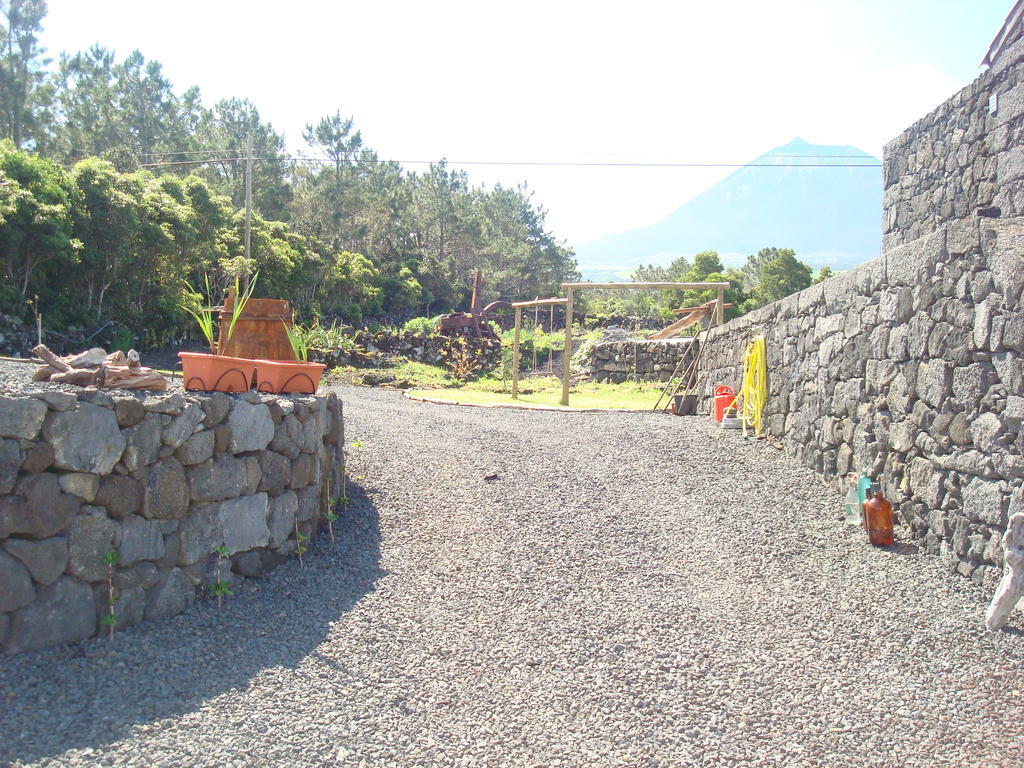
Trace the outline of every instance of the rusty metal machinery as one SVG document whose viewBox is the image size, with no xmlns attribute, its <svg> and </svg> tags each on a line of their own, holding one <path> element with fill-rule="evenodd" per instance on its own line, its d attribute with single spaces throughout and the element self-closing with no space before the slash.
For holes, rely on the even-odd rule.
<svg viewBox="0 0 1024 768">
<path fill-rule="evenodd" d="M 482 308 L 480 306 L 480 296 L 483 283 L 481 270 L 475 272 L 469 313 L 453 313 L 440 316 L 435 330 L 440 334 L 449 336 L 460 335 L 469 335 L 475 338 L 498 338 L 490 323 L 486 322 L 488 318 L 488 314 L 499 309 L 512 309 L 512 304 L 505 301 L 494 301 Z"/>
</svg>

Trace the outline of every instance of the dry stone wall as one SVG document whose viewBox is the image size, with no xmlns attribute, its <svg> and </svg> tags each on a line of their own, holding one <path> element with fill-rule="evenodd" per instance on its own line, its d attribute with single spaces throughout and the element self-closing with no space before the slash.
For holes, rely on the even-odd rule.
<svg viewBox="0 0 1024 768">
<path fill-rule="evenodd" d="M 178 614 L 218 578 L 216 548 L 227 546 L 231 568 L 220 580 L 259 576 L 296 552 L 296 530 L 310 538 L 319 528 L 332 489 L 340 487 L 342 428 L 341 405 L 335 396 L 269 396 L 251 392 L 240 394 L 109 395 L 97 390 L 66 391 L 53 390 L 0 398 L 0 649 L 12 653 L 88 638 L 102 629 L 98 620 L 107 609 L 108 552 L 118 555 L 113 577 L 118 627 Z"/>
<path fill-rule="evenodd" d="M 591 345 L 588 356 L 589 366 L 589 378 L 594 381 L 620 383 L 627 380 L 668 381 L 692 340 L 692 336 L 673 339 L 601 342 Z"/>
<path fill-rule="evenodd" d="M 994 65 L 965 88 L 902 133 L 884 148 L 883 251 L 936 231 L 941 225 L 973 215 L 979 208 L 997 207 L 1003 217 L 1024 216 L 1024 40 L 1019 40 L 1005 50 Z"/>
<path fill-rule="evenodd" d="M 769 389 L 765 417 L 766 430 L 783 442 L 788 453 L 833 479 L 863 468 L 879 482 L 909 534 L 930 552 L 942 554 L 955 569 L 980 581 L 993 580 L 1002 557 L 1001 539 L 1009 515 L 1024 510 L 1024 440 L 1019 429 L 1024 418 L 1024 310 L 1024 218 L 1002 219 L 969 218 L 952 223 L 861 266 L 713 330 L 701 363 L 706 396 L 715 384 L 739 384 L 744 347 L 757 333 L 766 336 Z"/>
</svg>

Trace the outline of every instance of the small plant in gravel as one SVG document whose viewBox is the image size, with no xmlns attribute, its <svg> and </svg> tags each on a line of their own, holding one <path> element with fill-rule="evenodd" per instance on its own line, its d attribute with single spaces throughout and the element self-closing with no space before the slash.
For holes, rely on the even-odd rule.
<svg viewBox="0 0 1024 768">
<path fill-rule="evenodd" d="M 103 559 L 107 567 L 108 596 L 107 597 L 107 613 L 101 619 L 101 625 L 109 628 L 109 638 L 112 643 L 114 638 L 114 634 L 117 622 L 117 616 L 115 610 L 116 599 L 113 578 L 114 567 L 119 559 L 119 553 L 116 551 L 110 551 L 104 554 Z"/>
<path fill-rule="evenodd" d="M 438 351 L 442 359 L 453 377 L 459 381 L 469 381 L 476 377 L 483 364 L 483 350 L 475 347 L 463 336 L 455 336 L 448 340 Z"/>
<path fill-rule="evenodd" d="M 364 446 L 364 444 L 359 439 L 355 439 L 351 444 L 352 449 L 353 448 L 360 448 Z"/>
<path fill-rule="evenodd" d="M 336 541 L 333 529 L 333 523 L 339 518 L 335 511 L 337 503 L 337 501 L 334 497 L 330 497 L 328 501 L 328 508 L 325 515 L 328 525 L 328 530 L 332 543 Z"/>
<path fill-rule="evenodd" d="M 232 596 L 233 592 L 230 588 L 229 584 L 222 580 L 222 567 L 224 562 L 230 553 L 229 549 L 224 545 L 219 545 L 215 551 L 218 557 L 217 564 L 216 582 L 209 585 L 211 595 L 216 598 L 218 610 L 222 608 L 222 600 L 224 596 Z"/>
<path fill-rule="evenodd" d="M 298 557 L 300 568 L 304 568 L 303 555 L 308 549 L 308 545 L 309 537 L 302 534 L 299 528 L 297 518 L 294 525 L 294 530 L 296 542 L 296 550 Z"/>
</svg>

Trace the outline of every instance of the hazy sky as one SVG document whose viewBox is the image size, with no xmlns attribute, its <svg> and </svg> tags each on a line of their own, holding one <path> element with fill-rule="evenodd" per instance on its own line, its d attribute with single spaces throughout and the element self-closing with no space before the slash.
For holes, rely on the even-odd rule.
<svg viewBox="0 0 1024 768">
<path fill-rule="evenodd" d="M 338 109 L 353 117 L 366 142 L 384 158 L 401 160 L 744 162 L 799 135 L 812 143 L 853 145 L 880 156 L 883 144 L 979 74 L 979 63 L 1012 4 L 1011 0 L 776 0 L 772 2 L 513 2 L 279 2 L 212 0 L 50 0 L 42 43 L 53 53 L 81 50 L 97 42 L 124 56 L 134 49 L 160 62 L 178 90 L 198 84 L 207 104 L 229 96 L 249 97 L 295 150 L 302 149 L 302 126 Z M 474 183 L 528 183 L 548 212 L 549 228 L 571 245 L 657 221 L 726 174 L 730 169 L 543 168 L 482 166 L 467 168 Z"/>
</svg>

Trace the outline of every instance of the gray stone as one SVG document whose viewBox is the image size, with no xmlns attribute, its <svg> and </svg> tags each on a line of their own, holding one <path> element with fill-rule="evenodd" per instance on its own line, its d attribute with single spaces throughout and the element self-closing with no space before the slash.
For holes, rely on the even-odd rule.
<svg viewBox="0 0 1024 768">
<path fill-rule="evenodd" d="M 317 515 L 320 510 L 320 500 L 321 496 L 320 489 L 315 486 L 310 486 L 297 492 L 298 508 L 296 514 L 297 518 L 301 523 L 312 519 Z"/>
<path fill-rule="evenodd" d="M 144 619 L 147 600 L 145 589 L 139 585 L 124 590 L 116 595 L 114 609 L 116 620 L 116 629 L 120 630 L 141 623 Z"/>
<path fill-rule="evenodd" d="M 178 532 L 178 547 L 177 564 L 183 566 L 195 564 L 210 555 L 223 541 L 224 536 L 219 513 L 219 503 L 192 504 L 191 514 L 181 522 Z"/>
<path fill-rule="evenodd" d="M 7 637 L 11 622 L 9 616 L 6 614 L 0 614 L 0 650 L 4 647 Z"/>
<path fill-rule="evenodd" d="M 124 430 L 127 444 L 123 459 L 124 466 L 131 472 L 141 469 L 157 461 L 160 455 L 162 428 L 159 414 L 147 414 L 143 420 Z"/>
<path fill-rule="evenodd" d="M 285 455 L 290 459 L 296 459 L 301 452 L 303 432 L 302 422 L 293 414 L 285 417 L 281 424 L 277 426 L 273 439 L 269 445 L 272 450 Z"/>
<path fill-rule="evenodd" d="M 145 616 L 147 620 L 171 617 L 184 611 L 195 599 L 195 590 L 191 582 L 182 570 L 178 568 L 174 568 L 162 574 L 159 583 L 148 592 Z"/>
<path fill-rule="evenodd" d="M 976 412 L 981 398 L 987 391 L 992 376 L 989 368 L 980 363 L 974 363 L 970 365 L 954 369 L 952 381 L 952 391 L 954 399 L 970 412 Z"/>
<path fill-rule="evenodd" d="M 181 413 L 186 404 L 184 397 L 179 393 L 175 393 L 168 396 L 160 398 L 147 399 L 144 403 L 144 411 L 151 413 L 177 415 Z"/>
<path fill-rule="evenodd" d="M 191 498 L 195 501 L 215 501 L 244 495 L 247 489 L 252 483 L 252 471 L 249 466 L 249 462 L 244 459 L 228 455 L 222 455 L 189 468 L 188 473 L 189 486 L 191 490 Z M 250 457 L 258 472 L 259 464 L 255 457 Z M 258 486 L 259 477 L 255 479 Z"/>
<path fill-rule="evenodd" d="M 108 574 L 108 567 L 105 561 L 105 556 L 116 549 L 114 543 L 119 533 L 118 523 L 108 517 L 101 507 L 85 507 L 80 515 L 73 520 L 69 529 L 68 540 L 69 557 L 67 569 L 68 573 L 85 581 L 94 582 L 105 580 Z"/>
<path fill-rule="evenodd" d="M 259 402 L 252 404 L 241 399 L 236 401 L 228 417 L 228 424 L 231 429 L 231 438 L 228 449 L 233 453 L 238 453 L 264 450 L 271 441 L 275 434 L 274 422 L 267 407 Z"/>
<path fill-rule="evenodd" d="M 214 452 L 215 438 L 214 431 L 210 429 L 205 429 L 197 433 L 193 434 L 185 440 L 177 450 L 175 454 L 183 465 L 190 466 L 201 463 L 211 458 Z"/>
<path fill-rule="evenodd" d="M 263 574 L 264 570 L 263 559 L 258 551 L 247 551 L 232 557 L 232 570 L 236 573 L 247 578 L 260 578 Z"/>
<path fill-rule="evenodd" d="M 292 462 L 291 471 L 291 475 L 288 483 L 288 487 L 294 490 L 298 490 L 309 485 L 313 477 L 316 460 L 314 456 L 303 453 Z"/>
<path fill-rule="evenodd" d="M 264 493 L 255 494 L 221 502 L 219 513 L 224 542 L 231 554 L 268 545 L 270 534 L 267 524 L 268 510 L 268 496 Z"/>
<path fill-rule="evenodd" d="M 3 545 L 8 553 L 18 559 L 28 570 L 34 580 L 45 586 L 52 584 L 65 570 L 68 560 L 68 544 L 65 538 L 60 537 L 34 541 L 17 538 L 10 538 Z"/>
<path fill-rule="evenodd" d="M 145 415 L 145 410 L 141 401 L 134 397 L 120 397 L 114 399 L 114 409 L 118 424 L 121 428 L 134 426 L 142 421 Z"/>
<path fill-rule="evenodd" d="M 95 504 L 105 507 L 113 517 L 124 517 L 141 510 L 144 492 L 143 484 L 133 477 L 123 476 L 109 476 L 102 479 L 99 489 L 94 499 Z"/>
<path fill-rule="evenodd" d="M 939 408 L 951 390 L 951 373 L 949 364 L 942 360 L 932 360 L 919 366 L 917 374 L 917 391 L 920 398 L 933 407 Z"/>
<path fill-rule="evenodd" d="M 269 522 L 270 536 L 269 545 L 276 548 L 285 543 L 292 534 L 295 525 L 296 513 L 298 509 L 298 500 L 296 494 L 292 491 L 286 491 L 279 496 L 270 499 L 269 508 Z"/>
<path fill-rule="evenodd" d="M 291 469 L 291 463 L 287 457 L 273 451 L 268 450 L 259 453 L 258 458 L 261 471 L 261 478 L 258 489 L 262 491 L 277 491 L 286 487 Z"/>
<path fill-rule="evenodd" d="M 942 476 L 928 459 L 920 458 L 913 460 L 910 464 L 910 486 L 915 495 L 931 509 L 940 507 L 942 496 Z"/>
<path fill-rule="evenodd" d="M 969 430 L 976 448 L 984 452 L 992 452 L 998 449 L 998 438 L 1005 431 L 1005 427 L 1000 418 L 995 413 L 983 413 L 971 423 Z"/>
<path fill-rule="evenodd" d="M 184 443 L 193 433 L 206 416 L 203 410 L 198 404 L 189 404 L 169 425 L 162 430 L 162 443 L 174 450 Z"/>
<path fill-rule="evenodd" d="M 29 572 L 23 564 L 5 552 L 0 551 L 0 613 L 13 611 L 32 602 L 35 597 L 35 592 Z"/>
<path fill-rule="evenodd" d="M 97 617 L 93 593 L 88 585 L 68 576 L 63 576 L 51 585 L 40 589 L 35 601 L 14 613 L 5 652 L 15 653 L 83 640 L 93 635 L 97 626 Z"/>
<path fill-rule="evenodd" d="M 76 496 L 88 502 L 92 502 L 94 500 L 99 488 L 100 483 L 100 479 L 97 475 L 82 473 L 64 473 L 59 476 L 59 484 L 62 491 L 68 494 Z"/>
<path fill-rule="evenodd" d="M 21 471 L 34 474 L 42 472 L 49 468 L 54 463 L 54 455 L 52 447 L 47 442 L 37 442 L 30 445 L 25 452 L 25 458 L 21 466 Z"/>
<path fill-rule="evenodd" d="M 974 478 L 962 488 L 963 513 L 971 520 L 1006 527 L 1006 516 L 1004 510 L 1002 485 L 999 481 Z"/>
<path fill-rule="evenodd" d="M 15 486 L 18 474 L 23 462 L 22 450 L 18 441 L 11 439 L 2 439 L 0 443 L 0 494 L 10 493 Z"/>
<path fill-rule="evenodd" d="M 49 409 L 45 403 L 35 398 L 0 396 L 0 437 L 27 439 L 31 440 L 37 436 Z"/>
<path fill-rule="evenodd" d="M 12 499 L 12 504 L 7 507 L 9 532 L 35 539 L 49 538 L 65 530 L 78 512 L 81 504 L 77 498 L 60 492 L 58 477 L 50 472 L 24 477 L 18 482 L 17 491 L 25 499 L 24 503 Z"/>
<path fill-rule="evenodd" d="M 303 451 L 314 454 L 321 449 L 323 440 L 320 417 L 318 412 L 314 411 L 303 425 L 303 440 L 302 447 Z"/>
<path fill-rule="evenodd" d="M 117 424 L 116 418 L 112 410 L 82 402 L 77 410 L 68 412 L 53 412 L 47 417 L 42 431 L 48 442 L 53 446 L 56 465 L 62 469 L 97 474 L 109 474 L 124 452 L 126 441 Z"/>
<path fill-rule="evenodd" d="M 78 401 L 88 403 L 105 408 L 113 409 L 114 403 L 113 398 L 104 391 L 89 387 L 81 389 L 78 393 Z"/>
<path fill-rule="evenodd" d="M 134 514 L 121 521 L 121 542 L 119 548 L 120 557 L 118 562 L 123 565 L 130 565 L 140 561 L 151 560 L 160 560 L 165 555 L 164 540 L 160 521 L 145 519 Z"/>
<path fill-rule="evenodd" d="M 77 407 L 78 399 L 77 395 L 72 393 L 50 390 L 52 391 L 34 392 L 31 396 L 40 400 L 46 403 L 50 410 L 63 411 L 68 411 L 73 410 Z"/>
<path fill-rule="evenodd" d="M 201 405 L 206 415 L 204 425 L 209 428 L 218 425 L 225 419 L 229 412 L 231 407 L 231 399 L 223 393 L 215 392 L 203 399 Z"/>
<path fill-rule="evenodd" d="M 1003 415 L 1006 419 L 1018 422 L 1024 421 L 1024 397 L 1010 395 L 1007 398 Z"/>
<path fill-rule="evenodd" d="M 888 437 L 889 441 L 889 447 L 894 451 L 901 453 L 905 453 L 912 448 L 918 431 L 916 427 L 912 422 L 907 421 L 903 421 L 898 423 L 891 425 Z"/>
<path fill-rule="evenodd" d="M 143 470 L 144 494 L 141 514 L 148 518 L 167 519 L 181 519 L 186 517 L 189 509 L 190 495 L 189 485 L 184 468 L 178 460 L 170 456 Z"/>
</svg>

